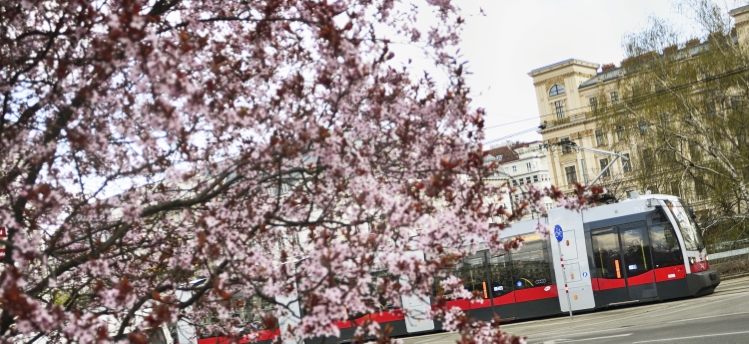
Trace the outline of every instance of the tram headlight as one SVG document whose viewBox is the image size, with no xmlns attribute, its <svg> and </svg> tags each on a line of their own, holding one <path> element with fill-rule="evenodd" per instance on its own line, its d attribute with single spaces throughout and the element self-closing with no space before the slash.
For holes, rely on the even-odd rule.
<svg viewBox="0 0 749 344">
<path fill-rule="evenodd" d="M 705 260 L 709 262 L 709 255 L 706 255 L 705 258 Z"/>
<path fill-rule="evenodd" d="M 696 262 L 696 258 L 694 257 L 688 257 L 688 258 L 690 265 L 694 265 Z"/>
</svg>

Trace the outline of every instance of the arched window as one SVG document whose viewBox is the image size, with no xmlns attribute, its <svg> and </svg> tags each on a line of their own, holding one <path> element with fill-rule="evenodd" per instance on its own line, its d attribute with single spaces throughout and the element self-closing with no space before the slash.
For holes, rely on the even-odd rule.
<svg viewBox="0 0 749 344">
<path fill-rule="evenodd" d="M 551 97 L 563 94 L 565 93 L 564 87 L 558 84 L 556 84 L 552 86 L 549 92 L 549 96 Z"/>
</svg>

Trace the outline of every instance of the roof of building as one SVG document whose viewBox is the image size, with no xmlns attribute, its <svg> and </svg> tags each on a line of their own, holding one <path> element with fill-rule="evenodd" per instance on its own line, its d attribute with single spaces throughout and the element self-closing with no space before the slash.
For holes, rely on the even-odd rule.
<svg viewBox="0 0 749 344">
<path fill-rule="evenodd" d="M 578 89 L 582 89 L 587 87 L 596 85 L 600 82 L 605 82 L 616 78 L 625 73 L 624 69 L 620 67 L 604 72 L 600 72 L 595 76 L 581 83 Z"/>
<path fill-rule="evenodd" d="M 513 149 L 508 146 L 502 146 L 500 147 L 496 147 L 488 150 L 488 155 L 494 158 L 501 156 L 501 159 L 495 159 L 501 164 L 506 162 L 518 160 L 519 156 Z"/>
<path fill-rule="evenodd" d="M 503 158 L 499 159 L 494 160 L 502 164 L 513 161 L 519 160 L 519 154 L 515 151 L 516 149 L 528 147 L 534 144 L 541 144 L 543 141 L 533 141 L 531 142 L 517 142 L 510 145 L 503 146 L 492 148 L 487 151 L 489 156 L 495 158 L 501 155 Z"/>
<path fill-rule="evenodd" d="M 546 72 L 561 68 L 566 66 L 575 64 L 597 69 L 600 65 L 599 64 L 582 60 L 572 58 L 566 60 L 554 63 L 549 65 L 534 69 L 527 74 L 530 76 L 534 76 Z"/>
<path fill-rule="evenodd" d="M 728 13 L 732 15 L 735 15 L 740 13 L 749 11 L 749 5 L 744 5 L 746 6 L 739 7 L 735 9 L 729 11 Z"/>
</svg>

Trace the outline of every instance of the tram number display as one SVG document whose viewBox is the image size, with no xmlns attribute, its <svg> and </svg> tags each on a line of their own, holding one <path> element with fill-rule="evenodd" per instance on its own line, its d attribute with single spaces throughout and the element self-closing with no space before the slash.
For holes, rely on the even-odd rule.
<svg viewBox="0 0 749 344">
<path fill-rule="evenodd" d="M 494 289 L 494 291 L 503 291 L 504 287 L 503 289 L 503 286 L 496 286 L 492 289 Z"/>
<path fill-rule="evenodd" d="M 637 266 L 636 264 L 634 265 L 630 265 L 628 266 L 629 270 L 637 270 Z"/>
<path fill-rule="evenodd" d="M 539 280 L 535 280 L 535 284 L 538 285 L 542 284 L 546 284 L 547 279 L 537 279 Z"/>
</svg>

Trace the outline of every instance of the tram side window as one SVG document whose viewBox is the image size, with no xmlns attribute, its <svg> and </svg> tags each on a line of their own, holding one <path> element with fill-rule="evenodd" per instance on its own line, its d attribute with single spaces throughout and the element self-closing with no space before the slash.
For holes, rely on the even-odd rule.
<svg viewBox="0 0 749 344">
<path fill-rule="evenodd" d="M 489 286 L 486 282 L 486 271 L 484 265 L 484 256 L 483 251 L 474 256 L 466 257 L 458 270 L 458 274 L 455 275 L 462 279 L 466 290 L 482 297 L 483 298 L 489 298 Z"/>
<path fill-rule="evenodd" d="M 627 277 L 637 276 L 653 269 L 652 257 L 647 253 L 651 251 L 647 236 L 647 228 L 644 222 L 638 223 L 624 225 L 619 228 L 623 257 L 626 264 Z"/>
<path fill-rule="evenodd" d="M 511 274 L 512 266 L 508 254 L 504 254 L 491 256 L 489 259 L 489 271 L 491 283 L 491 294 L 493 297 L 497 297 L 513 291 L 515 283 Z"/>
<path fill-rule="evenodd" d="M 550 255 L 546 246 L 546 242 L 541 240 L 539 236 L 536 240 L 529 240 L 526 237 L 523 247 L 516 251 L 510 253 L 511 259 L 513 281 L 515 289 L 522 289 L 553 284 L 550 262 Z"/>
<path fill-rule="evenodd" d="M 398 278 L 387 270 L 379 270 L 370 272 L 372 279 L 372 283 L 369 284 L 370 290 L 370 295 L 373 298 L 366 302 L 373 303 L 369 305 L 381 310 L 394 308 L 393 303 L 383 298 L 378 291 L 381 288 L 378 286 L 377 279 L 382 278 L 384 283 L 384 280 L 387 279 L 391 285 L 394 283 L 398 282 Z"/>
<path fill-rule="evenodd" d="M 673 228 L 670 223 L 655 223 L 650 229 L 651 243 L 653 258 L 653 262 L 656 268 L 679 265 L 683 264 L 681 249 Z"/>
<path fill-rule="evenodd" d="M 614 228 L 604 228 L 591 231 L 591 236 L 593 251 L 593 265 L 595 269 L 596 276 L 608 279 L 617 279 L 622 278 L 623 267 L 620 262 L 620 252 L 618 235 Z"/>
<path fill-rule="evenodd" d="M 434 282 L 432 286 L 432 292 L 437 296 L 444 296 L 452 300 L 452 295 L 442 288 L 440 282 L 450 275 L 454 276 L 462 280 L 464 284 L 464 288 L 468 291 L 479 295 L 484 298 L 488 298 L 489 285 L 485 283 L 486 279 L 486 273 L 484 265 L 484 256 L 483 252 L 479 252 L 475 255 L 466 257 L 464 260 L 456 263 L 451 267 L 443 269 L 443 277 L 434 277 Z M 486 287 L 486 296 L 484 296 L 484 290 Z"/>
</svg>

